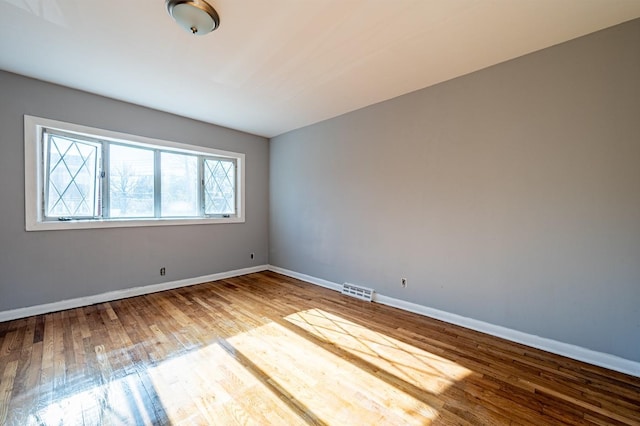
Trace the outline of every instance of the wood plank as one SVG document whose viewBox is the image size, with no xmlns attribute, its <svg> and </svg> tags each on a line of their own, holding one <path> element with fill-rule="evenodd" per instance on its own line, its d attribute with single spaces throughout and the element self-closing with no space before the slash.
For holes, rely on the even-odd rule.
<svg viewBox="0 0 640 426">
<path fill-rule="evenodd" d="M 18 360 L 12 361 L 6 364 L 0 380 L 0 424 L 6 424 L 6 420 L 9 413 L 11 399 L 13 392 L 14 381 L 18 366 Z"/>
</svg>

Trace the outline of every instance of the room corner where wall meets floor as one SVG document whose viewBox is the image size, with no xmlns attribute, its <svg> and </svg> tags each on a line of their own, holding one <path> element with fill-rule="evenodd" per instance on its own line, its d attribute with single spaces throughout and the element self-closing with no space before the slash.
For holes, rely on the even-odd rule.
<svg viewBox="0 0 640 426">
<path fill-rule="evenodd" d="M 426 317 L 379 304 L 360 301 L 297 279 L 267 271 L 13 321 L 0 323 L 3 403 L 0 407 L 0 424 L 106 424 L 116 420 L 121 424 L 280 424 L 284 425 L 457 424 L 489 425 L 516 424 L 546 425 L 555 424 L 636 424 L 640 407 L 640 378 L 593 366 Z"/>
</svg>

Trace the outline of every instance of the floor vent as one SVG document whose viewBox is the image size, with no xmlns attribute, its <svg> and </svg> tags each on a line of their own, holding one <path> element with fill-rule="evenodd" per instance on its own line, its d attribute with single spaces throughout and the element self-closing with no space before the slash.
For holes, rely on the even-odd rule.
<svg viewBox="0 0 640 426">
<path fill-rule="evenodd" d="M 374 290 L 369 288 L 363 287 L 348 283 L 344 283 L 342 289 L 341 293 L 347 295 L 363 300 L 368 301 L 372 301 Z"/>
</svg>

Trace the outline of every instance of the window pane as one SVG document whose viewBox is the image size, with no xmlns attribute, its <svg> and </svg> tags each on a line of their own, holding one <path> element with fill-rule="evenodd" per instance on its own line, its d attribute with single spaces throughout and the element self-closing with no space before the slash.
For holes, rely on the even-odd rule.
<svg viewBox="0 0 640 426">
<path fill-rule="evenodd" d="M 197 156 L 162 152 L 161 157 L 161 211 L 163 217 L 188 216 L 198 216 L 198 190 L 199 184 L 198 179 Z"/>
<path fill-rule="evenodd" d="M 205 159 L 204 164 L 205 197 L 205 214 L 235 214 L 235 162 L 227 160 L 221 160 Z"/>
<path fill-rule="evenodd" d="M 109 173 L 110 199 L 109 203 L 110 217 L 114 218 L 129 217 L 154 217 L 154 151 L 145 149 L 111 144 L 109 148 Z"/>
<path fill-rule="evenodd" d="M 99 145 L 75 140 L 55 135 L 47 135 L 49 159 L 48 165 L 47 208 L 45 213 L 46 217 L 93 217 L 98 216 L 97 199 L 97 164 L 99 152 Z"/>
</svg>

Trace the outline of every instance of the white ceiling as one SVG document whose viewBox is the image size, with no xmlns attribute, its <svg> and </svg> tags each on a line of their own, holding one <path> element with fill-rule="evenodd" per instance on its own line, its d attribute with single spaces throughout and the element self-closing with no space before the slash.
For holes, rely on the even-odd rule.
<svg viewBox="0 0 640 426">
<path fill-rule="evenodd" d="M 40 79 L 220 125 L 270 137 L 391 98 L 635 18 L 640 17 L 640 0 L 210 0 L 221 16 L 221 28 L 205 36 L 194 36 L 181 29 L 167 14 L 163 0 L 0 0 L 0 68 Z"/>
</svg>

